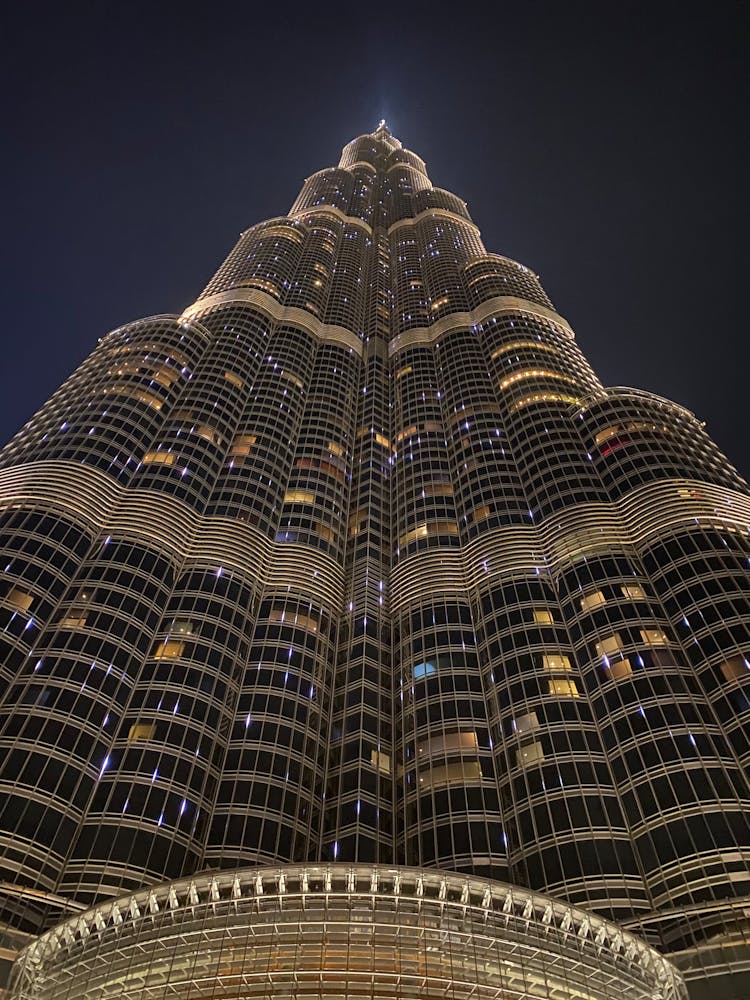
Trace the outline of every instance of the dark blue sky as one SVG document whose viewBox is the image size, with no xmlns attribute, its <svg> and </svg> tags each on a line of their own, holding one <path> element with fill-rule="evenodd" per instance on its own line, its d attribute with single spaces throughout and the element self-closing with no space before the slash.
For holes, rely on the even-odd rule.
<svg viewBox="0 0 750 1000">
<path fill-rule="evenodd" d="M 385 116 L 403 142 L 426 159 L 433 182 L 465 197 L 488 247 L 534 267 L 605 383 L 650 388 L 693 409 L 743 473 L 750 472 L 746 411 L 747 343 L 747 32 L 740 3 L 717 2 L 694 11 L 686 4 L 527 3 L 494 5 L 482 16 L 475 5 L 278 5 L 78 4 L 69 9 L 29 5 L 6 20 L 3 76 L 5 153 L 0 165 L 4 198 L 4 347 L 0 381 L 0 441 L 9 438 L 110 328 L 143 315 L 178 311 L 193 300 L 243 227 L 288 210 L 305 176 L 337 160 L 341 146 Z"/>
</svg>

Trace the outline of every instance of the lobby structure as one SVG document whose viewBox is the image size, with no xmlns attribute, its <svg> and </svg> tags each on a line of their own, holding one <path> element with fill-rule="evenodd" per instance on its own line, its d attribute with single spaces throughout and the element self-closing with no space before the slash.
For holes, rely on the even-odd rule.
<svg viewBox="0 0 750 1000">
<path fill-rule="evenodd" d="M 692 412 L 651 392 L 602 385 L 532 269 L 486 249 L 462 199 L 431 184 L 423 161 L 381 125 L 345 146 L 339 164 L 309 176 L 289 213 L 247 228 L 199 297 L 181 313 L 140 319 L 105 335 L 85 361 L 0 452 L 0 968 L 13 1000 L 473 997 L 477 1000 L 748 1000 L 750 984 L 750 490 Z"/>
</svg>

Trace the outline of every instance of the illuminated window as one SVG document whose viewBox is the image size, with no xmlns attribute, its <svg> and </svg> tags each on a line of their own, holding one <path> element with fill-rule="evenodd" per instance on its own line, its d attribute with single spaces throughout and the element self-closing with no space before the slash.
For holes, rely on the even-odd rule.
<svg viewBox="0 0 750 1000">
<path fill-rule="evenodd" d="M 453 488 L 451 484 L 447 483 L 428 483 L 423 486 L 422 493 L 423 497 L 432 496 L 453 496 Z"/>
<path fill-rule="evenodd" d="M 637 585 L 624 585 L 620 587 L 623 595 L 628 598 L 635 600 L 642 600 L 646 598 L 646 595 L 642 587 Z"/>
<path fill-rule="evenodd" d="M 503 390 L 520 381 L 532 378 L 549 378 L 571 384 L 576 384 L 574 379 L 561 373 L 544 369 L 530 369 L 522 371 L 516 372 L 503 378 L 499 383 L 499 388 Z"/>
<path fill-rule="evenodd" d="M 316 633 L 318 629 L 318 625 L 317 620 L 311 617 L 300 613 L 278 609 L 272 609 L 269 614 L 269 621 L 273 623 L 283 623 L 290 627 L 302 628 L 312 633 Z"/>
<path fill-rule="evenodd" d="M 198 424 L 193 427 L 193 431 L 197 436 L 214 444 L 221 444 L 223 440 L 221 435 L 216 428 L 209 424 Z"/>
<path fill-rule="evenodd" d="M 244 381 L 237 375 L 233 372 L 229 371 L 225 371 L 224 375 L 225 379 L 237 388 L 241 390 L 244 386 Z"/>
<path fill-rule="evenodd" d="M 580 602 L 581 610 L 586 611 L 600 607 L 606 604 L 606 599 L 604 595 L 601 591 L 597 591 L 581 598 Z"/>
<path fill-rule="evenodd" d="M 12 587 L 9 592 L 5 595 L 4 602 L 21 611 L 28 611 L 33 603 L 34 596 L 17 587 Z"/>
<path fill-rule="evenodd" d="M 534 621 L 539 624 L 554 624 L 553 616 L 549 610 L 539 609 L 534 609 Z"/>
<path fill-rule="evenodd" d="M 157 410 L 161 410 L 163 403 L 162 399 L 155 394 L 132 386 L 123 385 L 109 387 L 105 392 L 112 395 L 121 395 L 126 396 L 136 401 L 144 403 Z"/>
<path fill-rule="evenodd" d="M 127 738 L 129 743 L 141 742 L 150 740 L 154 738 L 156 730 L 155 724 L 138 723 L 131 726 Z"/>
<path fill-rule="evenodd" d="M 193 635 L 193 621 L 174 619 L 170 627 L 170 634 L 179 635 Z"/>
<path fill-rule="evenodd" d="M 315 522 L 312 527 L 312 530 L 321 537 L 330 543 L 335 543 L 335 533 L 333 529 L 326 525 L 319 522 Z"/>
<path fill-rule="evenodd" d="M 523 341 L 515 341 L 501 346 L 497 348 L 492 352 L 491 357 L 493 360 L 505 353 L 524 348 L 527 348 L 536 350 L 555 351 L 555 347 L 553 345 L 536 341 L 521 340 Z"/>
<path fill-rule="evenodd" d="M 401 378 L 405 375 L 413 371 L 413 366 L 407 365 L 397 371 L 395 376 L 397 380 Z"/>
<path fill-rule="evenodd" d="M 344 457 L 345 452 L 343 446 L 338 443 L 333 441 L 328 441 L 327 447 L 330 452 L 338 457 Z"/>
<path fill-rule="evenodd" d="M 403 534 L 399 537 L 399 547 L 406 546 L 415 540 L 442 535 L 458 535 L 458 527 L 456 523 L 452 521 L 435 521 L 421 524 L 407 532 Z"/>
<path fill-rule="evenodd" d="M 150 451 L 145 454 L 142 460 L 143 464 L 163 464 L 169 466 L 175 465 L 176 457 L 174 453 L 166 451 Z"/>
<path fill-rule="evenodd" d="M 549 681 L 549 694 L 551 695 L 576 698 L 580 696 L 575 682 L 566 678 L 554 678 Z"/>
<path fill-rule="evenodd" d="M 371 755 L 371 765 L 379 772 L 387 775 L 391 775 L 391 760 L 390 755 L 378 750 L 372 750 Z"/>
<path fill-rule="evenodd" d="M 516 766 L 527 766 L 533 764 L 542 762 L 545 758 L 542 744 L 537 742 L 532 742 L 518 749 L 516 756 Z"/>
<path fill-rule="evenodd" d="M 669 645 L 669 639 L 661 629 L 641 629 L 640 634 L 642 641 L 650 645 Z"/>
<path fill-rule="evenodd" d="M 179 378 L 179 372 L 167 364 L 163 364 L 151 373 L 151 378 L 159 384 L 166 388 L 170 388 Z"/>
<path fill-rule="evenodd" d="M 619 633 L 615 633 L 611 636 L 607 637 L 596 643 L 596 650 L 597 656 L 601 657 L 604 655 L 614 655 L 622 648 L 622 640 Z"/>
<path fill-rule="evenodd" d="M 87 609 L 78 607 L 71 607 L 66 616 L 61 620 L 60 625 L 63 628 L 79 628 L 85 626 L 88 614 Z"/>
<path fill-rule="evenodd" d="M 552 655 L 544 655 L 542 659 L 543 661 L 543 669 L 550 671 L 569 671 L 572 669 L 570 660 L 568 656 L 560 654 L 554 654 Z"/>
<path fill-rule="evenodd" d="M 303 380 L 291 372 L 282 370 L 280 373 L 281 377 L 295 385 L 297 388 L 302 389 L 304 385 Z"/>
<path fill-rule="evenodd" d="M 606 669 L 609 677 L 616 680 L 626 679 L 632 675 L 632 667 L 629 659 L 626 658 L 618 661 L 611 662 Z"/>
<path fill-rule="evenodd" d="M 536 712 L 532 712 L 519 716 L 512 721 L 513 731 L 521 734 L 534 731 L 540 728 L 538 717 Z"/>
<path fill-rule="evenodd" d="M 470 783 L 481 782 L 482 776 L 481 767 L 479 761 L 464 761 L 431 768 L 419 778 L 420 789 L 425 789 L 454 784 L 464 785 Z"/>
<path fill-rule="evenodd" d="M 303 490 L 289 490 L 284 497 L 284 503 L 288 503 L 293 504 L 297 503 L 306 504 L 314 504 L 316 500 L 316 494 L 312 492 Z"/>
<path fill-rule="evenodd" d="M 750 666 L 744 656 L 740 655 L 736 655 L 723 662 L 720 666 L 720 670 L 723 676 L 726 681 L 740 680 L 748 676 L 748 672 L 750 672 Z"/>
<path fill-rule="evenodd" d="M 477 734 L 472 731 L 442 734 L 417 745 L 417 753 L 426 757 L 430 757 L 437 754 L 462 753 L 475 753 L 478 749 L 478 741 Z"/>
<path fill-rule="evenodd" d="M 446 295 L 434 301 L 431 306 L 431 310 L 434 311 L 449 303 L 449 297 Z"/>
<path fill-rule="evenodd" d="M 535 393 L 520 398 L 513 403 L 511 407 L 511 411 L 517 411 L 531 404 L 542 402 L 560 402 L 575 405 L 580 405 L 580 399 L 571 395 L 554 393 Z"/>
<path fill-rule="evenodd" d="M 185 646 L 184 641 L 172 640 L 158 643 L 154 650 L 153 657 L 157 659 L 176 659 L 183 655 Z"/>
<path fill-rule="evenodd" d="M 239 434 L 234 439 L 230 448 L 229 454 L 231 458 L 240 461 L 250 455 L 252 448 L 256 442 L 256 435 L 252 434 Z"/>
<path fill-rule="evenodd" d="M 413 666 L 413 679 L 416 680 L 432 675 L 436 673 L 436 667 L 434 663 L 426 661 Z"/>
</svg>

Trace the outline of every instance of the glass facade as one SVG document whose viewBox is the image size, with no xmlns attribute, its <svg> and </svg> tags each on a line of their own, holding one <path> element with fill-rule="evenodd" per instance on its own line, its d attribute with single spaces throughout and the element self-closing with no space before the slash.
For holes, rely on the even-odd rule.
<svg viewBox="0 0 750 1000">
<path fill-rule="evenodd" d="M 155 316 L 113 330 L 0 453 L 0 963 L 72 915 L 160 882 L 261 865 L 404 865 L 515 884 L 626 927 L 673 960 L 695 996 L 745 997 L 750 989 L 750 784 L 750 491 L 692 413 L 651 393 L 602 385 L 531 269 L 486 249 L 462 199 L 431 184 L 423 162 L 382 127 L 347 144 L 338 165 L 308 177 L 289 214 L 247 229 L 197 300 L 179 316 Z"/>
</svg>

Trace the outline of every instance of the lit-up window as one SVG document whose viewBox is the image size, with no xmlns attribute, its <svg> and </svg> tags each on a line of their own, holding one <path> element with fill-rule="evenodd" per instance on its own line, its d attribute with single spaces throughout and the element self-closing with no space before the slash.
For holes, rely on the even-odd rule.
<svg viewBox="0 0 750 1000">
<path fill-rule="evenodd" d="M 646 595 L 642 587 L 638 585 L 624 585 L 620 587 L 623 595 L 628 598 L 634 600 L 642 600 L 646 598 Z"/>
<path fill-rule="evenodd" d="M 256 442 L 256 435 L 252 434 L 239 434 L 234 439 L 230 448 L 229 455 L 235 462 L 239 463 L 246 457 L 250 455 L 252 448 Z"/>
<path fill-rule="evenodd" d="M 614 655 L 622 648 L 622 640 L 619 633 L 615 633 L 611 636 L 609 636 L 596 643 L 596 650 L 597 656 L 601 657 L 604 655 Z"/>
<path fill-rule="evenodd" d="M 436 667 L 434 663 L 427 661 L 414 665 L 412 674 L 414 680 L 418 680 L 436 673 Z"/>
<path fill-rule="evenodd" d="M 543 669 L 555 672 L 564 671 L 566 672 L 572 669 L 570 660 L 568 656 L 560 654 L 543 655 Z"/>
<path fill-rule="evenodd" d="M 519 748 L 516 754 L 516 766 L 523 767 L 542 762 L 545 758 L 542 744 L 538 742 L 533 742 Z"/>
<path fill-rule="evenodd" d="M 642 641 L 650 645 L 669 645 L 669 639 L 661 629 L 641 629 L 640 634 Z"/>
<path fill-rule="evenodd" d="M 560 402 L 575 405 L 580 405 L 580 399 L 571 395 L 554 393 L 536 393 L 522 397 L 514 402 L 510 410 L 517 411 L 531 404 L 542 402 Z"/>
<path fill-rule="evenodd" d="M 169 630 L 171 635 L 192 635 L 194 626 L 192 621 L 175 619 L 172 623 Z"/>
<path fill-rule="evenodd" d="M 184 641 L 173 640 L 157 643 L 152 655 L 156 659 L 176 659 L 183 655 L 185 646 Z"/>
<path fill-rule="evenodd" d="M 34 596 L 17 587 L 12 587 L 9 592 L 5 595 L 4 599 L 5 603 L 21 611 L 28 611 L 33 603 Z"/>
<path fill-rule="evenodd" d="M 554 678 L 549 681 L 549 695 L 565 697 L 580 697 L 575 681 L 565 678 Z"/>
<path fill-rule="evenodd" d="M 581 610 L 584 611 L 588 611 L 602 606 L 606 604 L 606 599 L 604 595 L 601 591 L 596 591 L 581 598 L 580 602 Z"/>
<path fill-rule="evenodd" d="M 284 503 L 295 504 L 314 504 L 316 500 L 316 494 L 312 492 L 303 490 L 289 490 L 284 497 Z"/>
<path fill-rule="evenodd" d="M 542 369 L 531 369 L 517 372 L 503 378 L 499 383 L 499 388 L 503 390 L 520 381 L 535 378 L 548 378 L 568 383 L 569 384 L 575 384 L 575 379 L 558 372 Z"/>
<path fill-rule="evenodd" d="M 481 782 L 482 776 L 481 767 L 479 761 L 464 761 L 431 768 L 419 778 L 420 789 L 425 789 L 454 784 L 465 785 L 471 783 Z"/>
<path fill-rule="evenodd" d="M 456 523 L 452 521 L 435 521 L 421 524 L 407 532 L 403 534 L 399 537 L 399 547 L 404 547 L 414 541 L 425 538 L 442 535 L 458 535 L 458 527 Z"/>
<path fill-rule="evenodd" d="M 229 371 L 225 371 L 224 378 L 238 389 L 242 389 L 244 386 L 244 382 L 242 378 L 241 378 L 233 372 Z"/>
<path fill-rule="evenodd" d="M 532 732 L 540 728 L 538 716 L 536 712 L 532 712 L 519 716 L 513 720 L 512 724 L 514 732 L 521 734 Z"/>
<path fill-rule="evenodd" d="M 155 737 L 156 725 L 152 723 L 137 723 L 130 727 L 127 739 L 129 743 L 141 742 L 151 740 Z"/>
<path fill-rule="evenodd" d="M 534 621 L 538 624 L 550 625 L 554 623 L 554 620 L 552 614 L 549 610 L 541 609 L 534 609 Z"/>
<path fill-rule="evenodd" d="M 723 662 L 720 666 L 720 670 L 723 676 L 724 680 L 729 681 L 745 679 L 750 672 L 750 665 L 743 655 L 736 655 Z"/>
<path fill-rule="evenodd" d="M 610 662 L 607 668 L 607 674 L 611 679 L 618 680 L 626 679 L 632 675 L 632 667 L 629 659 L 626 658 L 621 660 Z"/>
<path fill-rule="evenodd" d="M 167 451 L 150 451 L 145 454 L 143 458 L 143 464 L 161 464 L 169 466 L 175 465 L 176 457 L 174 453 Z"/>
<path fill-rule="evenodd" d="M 378 750 L 371 750 L 371 765 L 379 772 L 387 775 L 391 775 L 391 759 L 390 755 Z"/>
<path fill-rule="evenodd" d="M 470 731 L 441 734 L 417 745 L 417 754 L 426 758 L 439 754 L 468 753 L 475 753 L 478 749 L 478 740 L 476 732 Z"/>
</svg>

